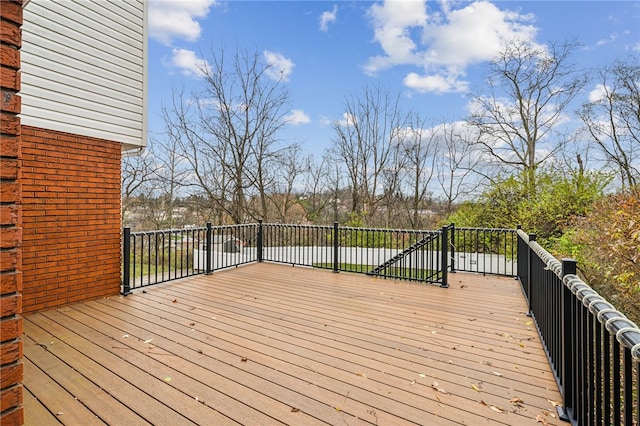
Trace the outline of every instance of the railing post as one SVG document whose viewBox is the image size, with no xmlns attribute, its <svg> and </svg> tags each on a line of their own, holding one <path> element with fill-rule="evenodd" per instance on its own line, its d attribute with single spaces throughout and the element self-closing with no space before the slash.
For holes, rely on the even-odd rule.
<svg viewBox="0 0 640 426">
<path fill-rule="evenodd" d="M 212 259 L 213 255 L 212 250 L 212 224 L 209 222 L 206 223 L 205 251 L 206 255 L 205 265 L 205 274 L 212 274 Z"/>
<path fill-rule="evenodd" d="M 333 231 L 333 272 L 338 274 L 339 270 L 339 239 L 338 241 L 339 233 L 339 229 L 338 222 L 334 222 Z"/>
<path fill-rule="evenodd" d="M 561 293 L 561 316 L 560 320 L 561 328 L 561 367 L 560 388 L 563 400 L 563 407 L 557 406 L 558 415 L 560 420 L 569 421 L 571 416 L 568 410 L 574 407 L 567 407 L 568 403 L 573 400 L 573 386 L 574 382 L 573 375 L 574 368 L 573 364 L 574 360 L 574 353 L 571 336 L 572 329 L 575 323 L 575 318 L 571 318 L 571 300 L 572 294 L 570 290 L 561 279 L 562 290 Z M 567 275 L 576 275 L 577 271 L 577 262 L 572 259 L 562 259 L 562 275 L 563 279 Z"/>
<path fill-rule="evenodd" d="M 259 219 L 258 222 L 257 244 L 257 261 L 262 263 L 263 259 L 263 219 Z"/>
<path fill-rule="evenodd" d="M 531 242 L 536 241 L 536 234 L 532 233 L 528 235 L 529 237 L 529 241 L 527 245 L 527 286 L 528 300 L 529 316 L 534 316 L 532 311 L 533 307 L 533 302 L 532 283 L 533 279 L 532 272 L 533 271 L 532 264 L 532 258 L 533 258 L 532 254 L 533 250 L 531 248 Z"/>
<path fill-rule="evenodd" d="M 125 226 L 123 234 L 123 287 L 122 294 L 126 296 L 131 293 L 130 286 L 130 265 L 130 228 Z"/>
<path fill-rule="evenodd" d="M 456 253 L 455 240 L 455 224 L 451 222 L 450 227 L 451 232 L 450 237 L 450 245 L 451 251 L 450 258 L 451 264 L 450 268 L 450 272 L 455 273 L 456 271 L 455 257 Z"/>
<path fill-rule="evenodd" d="M 442 276 L 441 285 L 442 288 L 449 288 L 448 281 L 448 247 L 449 243 L 448 232 L 448 226 L 443 226 L 441 233 L 441 272 Z"/>
</svg>

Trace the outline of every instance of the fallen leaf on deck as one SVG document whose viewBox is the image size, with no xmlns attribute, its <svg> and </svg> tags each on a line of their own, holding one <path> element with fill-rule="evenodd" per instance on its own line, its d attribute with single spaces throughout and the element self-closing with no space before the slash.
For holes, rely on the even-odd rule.
<svg viewBox="0 0 640 426">
<path fill-rule="evenodd" d="M 416 383 L 415 380 L 412 380 L 410 383 L 410 385 L 414 385 Z"/>
<path fill-rule="evenodd" d="M 195 323 L 190 323 L 189 326 L 191 327 L 195 326 Z"/>
<path fill-rule="evenodd" d="M 357 373 L 357 376 L 362 377 L 366 379 L 368 377 L 363 373 Z"/>
<path fill-rule="evenodd" d="M 553 418 L 557 417 L 556 416 L 555 413 L 549 412 L 551 411 L 543 410 L 542 409 L 542 413 L 546 416 L 549 416 Z"/>
<path fill-rule="evenodd" d="M 171 302 L 173 303 L 177 303 L 177 299 L 175 299 Z"/>
<path fill-rule="evenodd" d="M 516 397 L 514 397 L 510 399 L 510 402 L 515 406 L 519 408 L 525 407 L 523 406 L 524 402 L 522 398 Z"/>
<path fill-rule="evenodd" d="M 539 414 L 535 417 L 535 420 L 539 423 L 541 423 L 546 426 L 551 424 L 546 420 L 545 415 Z"/>
<path fill-rule="evenodd" d="M 475 384 L 471 384 L 471 388 L 478 392 L 480 392 L 480 389 Z"/>
<path fill-rule="evenodd" d="M 170 382 L 171 381 L 171 377 L 168 376 L 164 378 L 165 383 L 166 382 Z"/>
<path fill-rule="evenodd" d="M 489 404 L 489 408 L 494 411 L 501 413 L 505 413 L 506 411 L 496 406 L 490 405 Z"/>
<path fill-rule="evenodd" d="M 418 377 L 425 378 L 426 376 L 426 375 L 422 373 L 418 375 L 420 376 Z"/>
<path fill-rule="evenodd" d="M 291 412 L 299 412 L 300 410 L 300 409 L 293 407 L 291 407 Z"/>
<path fill-rule="evenodd" d="M 526 346 L 525 344 L 521 343 L 519 343 L 519 346 L 523 348 L 527 347 Z"/>
<path fill-rule="evenodd" d="M 147 339 L 149 340 L 145 340 L 144 343 L 147 344 L 151 342 L 152 341 L 154 340 L 152 339 Z"/>
<path fill-rule="evenodd" d="M 447 394 L 447 391 L 440 387 L 439 388 L 439 383 L 436 381 L 435 380 L 431 386 L 431 387 L 441 393 L 446 394 Z"/>
<path fill-rule="evenodd" d="M 562 406 L 562 403 L 557 401 L 547 399 L 547 401 L 553 405 L 554 407 L 561 406 Z"/>
<path fill-rule="evenodd" d="M 494 375 L 502 377 L 503 375 L 504 374 L 494 371 L 491 372 L 494 374 Z"/>
<path fill-rule="evenodd" d="M 127 334 L 125 334 L 121 337 L 124 338 L 129 338 L 129 335 Z"/>
<path fill-rule="evenodd" d="M 525 325 L 530 326 L 534 325 L 533 324 L 533 322 L 531 321 L 527 321 L 525 324 Z"/>
<path fill-rule="evenodd" d="M 336 411 L 340 412 L 341 410 L 342 412 L 342 409 L 338 407 L 334 407 Z"/>
<path fill-rule="evenodd" d="M 242 357 L 241 360 L 241 362 L 247 362 L 248 359 L 246 357 Z"/>
<path fill-rule="evenodd" d="M 56 415 L 59 416 L 63 415 L 65 413 L 61 412 L 57 412 Z"/>
</svg>

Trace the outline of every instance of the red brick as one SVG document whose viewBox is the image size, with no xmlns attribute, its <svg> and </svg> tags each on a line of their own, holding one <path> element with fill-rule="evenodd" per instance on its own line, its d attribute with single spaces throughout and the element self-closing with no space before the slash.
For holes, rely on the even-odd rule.
<svg viewBox="0 0 640 426">
<path fill-rule="evenodd" d="M 21 34 L 19 25 L 5 21 L 0 27 L 0 39 L 3 43 L 18 47 L 22 46 L 21 45 Z M 4 0 L 2 3 L 2 10 L 5 6 Z"/>
<path fill-rule="evenodd" d="M 22 405 L 21 405 L 14 408 L 15 409 L 8 410 L 4 412 L 0 415 L 0 424 L 3 426 L 18 426 L 24 424 L 24 409 Z"/>
<path fill-rule="evenodd" d="M 20 135 L 20 118 L 18 115 L 5 113 L 0 113 L 0 133 L 10 135 Z"/>
<path fill-rule="evenodd" d="M 22 404 L 22 394 L 20 386 L 14 386 L 9 388 L 2 391 L 0 399 L 0 413 L 12 407 Z"/>
<path fill-rule="evenodd" d="M 21 99 L 19 95 L 13 92 L 6 90 L 2 89 L 0 92 L 0 107 L 2 111 L 18 114 L 21 112 Z"/>
<path fill-rule="evenodd" d="M 18 316 L 14 317 L 10 317 L 9 319 L 3 319 L 0 323 L 0 338 L 2 342 L 4 342 L 19 338 L 22 334 L 22 318 Z M 2 388 L 7 387 L 3 385 Z"/>
<path fill-rule="evenodd" d="M 8 1 L 2 1 L 2 6 L 0 9 L 0 17 L 4 20 L 8 21 L 16 25 L 21 25 L 23 20 L 22 7 L 22 2 Z"/>
<path fill-rule="evenodd" d="M 9 158 L 0 158 L 0 179 L 5 179 L 14 180 L 18 178 L 18 163 L 17 159 Z"/>
<path fill-rule="evenodd" d="M 0 188 L 0 202 L 7 203 L 14 202 L 18 202 L 20 199 L 20 184 L 17 182 L 7 181 L 9 182 L 4 181 Z"/>
<path fill-rule="evenodd" d="M 17 249 L 13 249 L 15 250 L 0 251 L 0 272 L 11 271 L 15 270 L 19 264 L 19 257 L 20 253 Z"/>
<path fill-rule="evenodd" d="M 5 67 L 0 67 L 0 87 L 13 90 L 20 91 L 20 73 L 16 69 Z"/>
<path fill-rule="evenodd" d="M 16 362 L 21 358 L 23 354 L 23 345 L 21 339 L 12 339 L 14 340 L 7 341 L 0 344 L 1 351 L 1 355 L 0 360 L 2 365 Z"/>
<path fill-rule="evenodd" d="M 3 66 L 18 69 L 20 68 L 20 51 L 15 48 L 11 46 L 2 44 L 0 47 L 0 59 Z"/>
<path fill-rule="evenodd" d="M 18 225 L 19 213 L 20 213 L 18 205 L 4 205 L 0 207 L 0 225 Z"/>
<path fill-rule="evenodd" d="M 12 272 L 8 273 L 4 273 L 0 274 L 0 291 L 2 295 L 6 294 L 18 292 L 22 291 L 22 274 L 19 272 Z"/>
<path fill-rule="evenodd" d="M 0 372 L 0 390 L 14 385 L 21 382 L 23 377 L 23 367 L 22 363 L 14 363 L 1 367 Z"/>
<path fill-rule="evenodd" d="M 16 137 L 11 137 L 3 136 L 0 140 L 0 155 L 4 157 L 13 157 L 18 158 L 20 151 L 20 138 Z"/>
</svg>

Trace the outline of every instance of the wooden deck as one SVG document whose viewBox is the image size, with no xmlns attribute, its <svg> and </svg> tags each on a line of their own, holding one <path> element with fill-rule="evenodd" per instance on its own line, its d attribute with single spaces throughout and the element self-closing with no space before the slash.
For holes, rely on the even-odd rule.
<svg viewBox="0 0 640 426">
<path fill-rule="evenodd" d="M 460 273 L 450 275 L 450 288 L 379 279 L 353 274 L 261 263 L 154 286 L 126 297 L 113 297 L 31 315 L 24 318 L 25 421 L 27 425 L 69 424 L 154 425 L 222 425 L 231 424 L 262 425 L 279 424 L 306 425 L 502 424 L 513 425 L 560 424 L 553 405 L 560 397 L 537 334 L 528 317 L 522 293 L 515 279 Z"/>
</svg>

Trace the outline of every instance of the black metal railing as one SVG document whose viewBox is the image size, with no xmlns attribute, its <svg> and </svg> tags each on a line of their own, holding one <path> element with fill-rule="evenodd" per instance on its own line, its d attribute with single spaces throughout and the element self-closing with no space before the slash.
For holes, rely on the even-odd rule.
<svg viewBox="0 0 640 426">
<path fill-rule="evenodd" d="M 124 229 L 123 244 L 122 293 L 127 294 L 133 289 L 200 274 L 206 274 L 217 270 L 240 265 L 258 260 L 258 224 L 252 224 L 229 226 L 212 226 L 208 223 L 206 227 L 140 232 L 130 232 L 129 228 Z"/>
<path fill-rule="evenodd" d="M 518 251 L 516 229 L 508 229 L 479 228 L 457 227 L 450 224 L 451 254 L 451 271 L 459 271 L 508 276 L 516 276 L 517 255 Z"/>
<path fill-rule="evenodd" d="M 640 329 L 577 276 L 576 261 L 569 259 L 558 261 L 535 241 L 535 235 L 518 230 L 517 272 L 533 319 L 537 327 L 563 398 L 563 405 L 559 410 L 562 419 L 577 425 L 639 425 L 640 419 Z"/>
<path fill-rule="evenodd" d="M 442 242 L 447 240 L 442 231 L 422 231 L 370 228 L 341 227 L 336 223 L 333 227 L 323 226 L 279 224 L 262 224 L 263 233 L 262 256 L 260 260 L 328 269 L 338 272 L 343 271 L 371 274 L 387 278 L 403 279 L 447 285 L 447 257 L 440 254 L 449 246 Z M 422 246 L 398 258 L 394 264 L 380 270 L 376 270 L 426 237 L 430 237 Z"/>
</svg>

